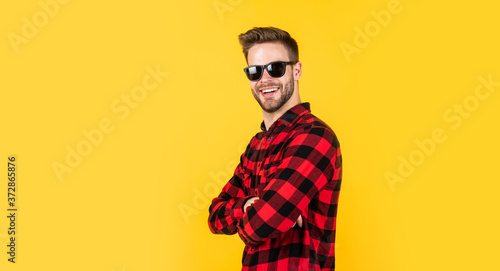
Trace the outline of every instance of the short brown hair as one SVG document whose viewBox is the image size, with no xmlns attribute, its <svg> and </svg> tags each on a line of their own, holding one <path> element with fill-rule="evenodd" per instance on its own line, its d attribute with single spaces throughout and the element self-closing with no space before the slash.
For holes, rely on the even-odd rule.
<svg viewBox="0 0 500 271">
<path fill-rule="evenodd" d="M 245 33 L 239 34 L 239 41 L 242 46 L 244 54 L 248 64 L 248 52 L 250 48 L 256 44 L 259 44 L 269 42 L 279 42 L 287 49 L 290 62 L 291 61 L 298 61 L 298 46 L 296 41 L 291 37 L 289 33 L 283 30 L 273 27 L 254 27 L 253 29 L 249 30 Z"/>
</svg>

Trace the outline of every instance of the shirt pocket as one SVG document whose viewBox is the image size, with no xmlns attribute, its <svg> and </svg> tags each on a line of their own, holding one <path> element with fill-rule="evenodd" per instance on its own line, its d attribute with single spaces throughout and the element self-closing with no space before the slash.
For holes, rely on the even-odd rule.
<svg viewBox="0 0 500 271">
<path fill-rule="evenodd" d="M 263 194 L 262 193 L 264 189 L 275 176 L 274 176 L 278 168 L 281 163 L 281 161 L 273 161 L 263 166 L 259 173 L 259 181 L 257 189 L 259 194 Z"/>
<path fill-rule="evenodd" d="M 244 189 L 246 196 L 252 195 L 256 195 L 256 193 L 258 185 L 258 179 L 256 175 L 253 171 L 247 168 L 246 167 L 243 173 L 244 177 L 243 182 Z"/>
</svg>

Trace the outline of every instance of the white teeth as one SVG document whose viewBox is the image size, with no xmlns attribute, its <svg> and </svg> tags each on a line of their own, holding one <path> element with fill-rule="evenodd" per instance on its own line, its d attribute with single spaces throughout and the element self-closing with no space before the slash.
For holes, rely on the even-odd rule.
<svg viewBox="0 0 500 271">
<path fill-rule="evenodd" d="M 279 88 L 272 88 L 263 90 L 261 91 L 265 94 L 273 92 L 277 90 Z"/>
</svg>

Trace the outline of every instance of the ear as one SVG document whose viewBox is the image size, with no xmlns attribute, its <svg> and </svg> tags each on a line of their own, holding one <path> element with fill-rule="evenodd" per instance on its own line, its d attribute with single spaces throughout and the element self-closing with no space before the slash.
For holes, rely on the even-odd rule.
<svg viewBox="0 0 500 271">
<path fill-rule="evenodd" d="M 292 66 L 293 76 L 294 74 L 294 80 L 296 80 L 300 79 L 302 72 L 302 65 L 300 61 L 298 62 Z"/>
</svg>

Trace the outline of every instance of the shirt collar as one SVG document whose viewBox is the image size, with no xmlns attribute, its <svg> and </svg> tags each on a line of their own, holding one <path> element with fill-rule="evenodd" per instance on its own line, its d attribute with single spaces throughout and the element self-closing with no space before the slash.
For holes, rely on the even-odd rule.
<svg viewBox="0 0 500 271">
<path fill-rule="evenodd" d="M 310 104 L 309 102 L 305 102 L 297 105 L 293 107 L 287 111 L 279 118 L 273 123 L 267 132 L 270 133 L 276 127 L 283 125 L 287 126 L 291 124 L 301 116 L 305 114 L 310 113 Z M 264 121 L 261 124 L 261 130 L 265 132 L 266 132 L 266 129 Z"/>
</svg>

